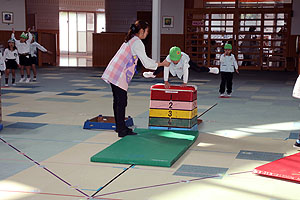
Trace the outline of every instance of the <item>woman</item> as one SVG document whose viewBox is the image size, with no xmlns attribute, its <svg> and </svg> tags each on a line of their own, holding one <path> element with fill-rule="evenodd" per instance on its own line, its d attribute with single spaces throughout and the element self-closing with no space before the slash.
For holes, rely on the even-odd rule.
<svg viewBox="0 0 300 200">
<path fill-rule="evenodd" d="M 163 63 L 158 63 L 147 56 L 145 50 L 145 46 L 141 40 L 146 38 L 149 32 L 149 25 L 146 21 L 139 20 L 132 24 L 125 39 L 125 41 L 110 62 L 104 72 L 102 76 L 103 80 L 111 85 L 113 96 L 113 107 L 114 115 L 116 123 L 116 131 L 119 137 L 124 137 L 128 135 L 137 135 L 132 130 L 126 127 L 125 122 L 125 111 L 127 104 L 127 92 L 128 86 L 135 72 L 136 67 L 138 58 L 140 59 L 144 67 L 148 69 L 155 70 L 159 66 L 163 66 Z"/>
</svg>

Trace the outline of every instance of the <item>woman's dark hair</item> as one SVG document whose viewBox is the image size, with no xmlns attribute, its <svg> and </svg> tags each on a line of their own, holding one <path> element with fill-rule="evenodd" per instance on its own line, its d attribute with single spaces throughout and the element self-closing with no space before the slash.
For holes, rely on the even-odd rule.
<svg viewBox="0 0 300 200">
<path fill-rule="evenodd" d="M 133 24 L 131 25 L 129 30 L 125 38 L 125 42 L 127 43 L 130 39 L 134 37 L 136 33 L 137 34 L 142 28 L 144 30 L 149 27 L 149 26 L 148 22 L 142 20 L 138 20 Z"/>
</svg>

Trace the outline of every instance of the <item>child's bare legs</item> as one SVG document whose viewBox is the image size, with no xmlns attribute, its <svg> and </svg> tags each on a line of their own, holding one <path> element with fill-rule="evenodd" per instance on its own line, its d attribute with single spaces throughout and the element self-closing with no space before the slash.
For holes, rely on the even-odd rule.
<svg viewBox="0 0 300 200">
<path fill-rule="evenodd" d="M 12 71 L 12 85 L 16 85 L 15 82 L 15 69 L 10 70 Z"/>
<path fill-rule="evenodd" d="M 6 69 L 5 72 L 5 86 L 8 86 L 8 82 L 10 71 L 10 69 Z M 11 69 L 12 77 L 12 85 L 16 85 L 15 82 L 15 69 Z"/>
<path fill-rule="evenodd" d="M 30 82 L 30 74 L 31 66 L 26 66 L 26 72 L 27 76 L 26 83 Z"/>
<path fill-rule="evenodd" d="M 24 82 L 25 78 L 24 77 L 24 66 L 22 65 L 20 65 L 20 70 L 21 78 L 19 82 Z"/>
<path fill-rule="evenodd" d="M 8 81 L 9 77 L 10 69 L 6 69 L 5 72 L 5 84 L 6 88 L 8 85 Z"/>
<path fill-rule="evenodd" d="M 35 64 L 32 64 L 32 69 L 34 77 L 33 76 L 33 81 L 37 81 L 36 80 L 37 73 L 36 66 Z"/>
</svg>

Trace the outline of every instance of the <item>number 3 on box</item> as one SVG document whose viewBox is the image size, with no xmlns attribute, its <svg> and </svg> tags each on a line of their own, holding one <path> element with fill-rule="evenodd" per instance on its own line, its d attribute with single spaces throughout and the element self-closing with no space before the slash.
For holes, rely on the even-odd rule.
<svg viewBox="0 0 300 200">
<path fill-rule="evenodd" d="M 168 115 L 171 119 L 172 116 L 172 110 L 169 110 Z"/>
</svg>

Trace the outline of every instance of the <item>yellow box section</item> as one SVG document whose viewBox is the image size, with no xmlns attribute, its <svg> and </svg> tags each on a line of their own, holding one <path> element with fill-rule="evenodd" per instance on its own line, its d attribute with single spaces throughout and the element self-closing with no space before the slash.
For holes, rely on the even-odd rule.
<svg viewBox="0 0 300 200">
<path fill-rule="evenodd" d="M 150 109 L 149 112 L 149 117 L 157 117 L 170 118 L 187 119 L 191 119 L 197 116 L 197 108 L 196 108 L 191 111 L 177 110 L 157 109 Z"/>
</svg>

